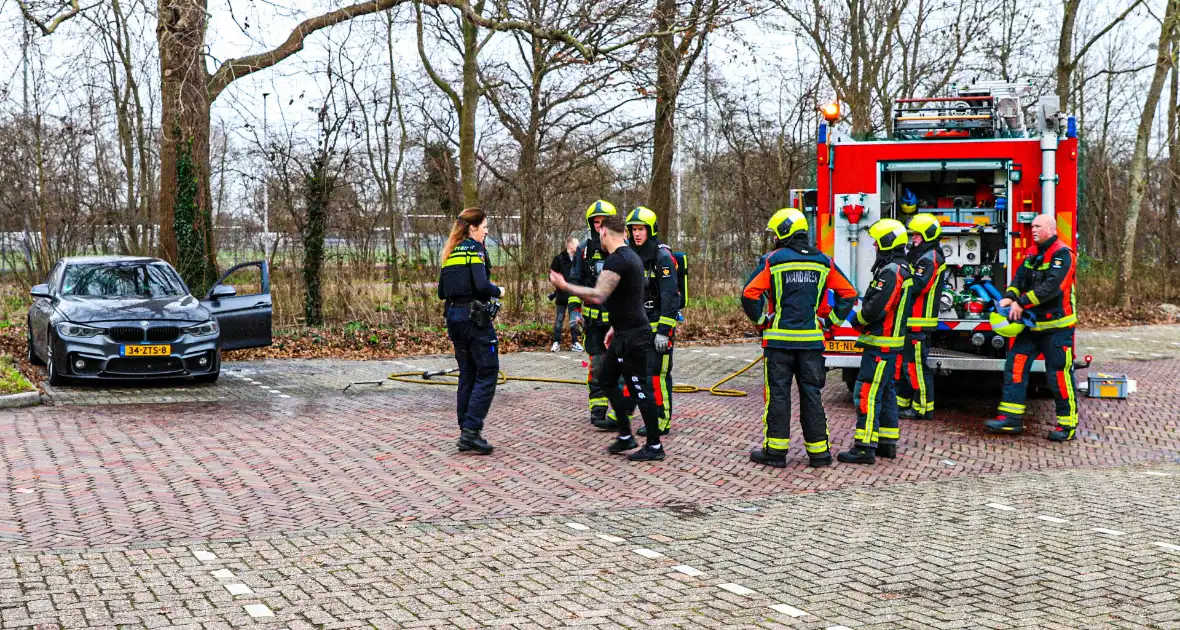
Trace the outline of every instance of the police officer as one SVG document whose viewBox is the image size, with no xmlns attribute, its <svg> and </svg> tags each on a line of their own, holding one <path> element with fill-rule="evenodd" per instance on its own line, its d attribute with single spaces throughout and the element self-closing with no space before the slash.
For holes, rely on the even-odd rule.
<svg viewBox="0 0 1180 630">
<path fill-rule="evenodd" d="M 810 244 L 807 219 L 798 209 L 788 208 L 776 211 L 766 227 L 776 238 L 774 250 L 760 258 L 757 268 L 746 284 L 741 299 L 744 312 L 761 330 L 764 359 L 765 407 L 763 416 L 764 432 L 763 448 L 750 452 L 750 461 L 779 468 L 786 467 L 786 455 L 790 441 L 791 379 L 796 379 L 800 394 L 800 420 L 810 467 L 831 465 L 826 415 L 820 398 L 826 375 L 823 355 L 824 335 L 818 318 L 825 315 L 836 323 L 844 321 L 855 304 L 857 292 L 833 261 Z M 828 309 L 827 298 L 829 288 L 836 293 L 835 307 Z"/>
<path fill-rule="evenodd" d="M 680 297 L 677 279 L 676 261 L 669 247 L 658 239 L 658 219 L 653 210 L 640 206 L 628 214 L 626 221 L 631 246 L 639 255 L 645 271 L 644 307 L 653 335 L 653 346 L 648 355 L 648 373 L 651 377 L 652 391 L 660 411 L 659 426 L 662 434 L 669 433 L 672 409 L 672 387 L 671 374 L 675 333 L 680 311 Z M 628 417 L 634 412 L 636 402 L 628 397 L 623 410 Z M 636 434 L 646 435 L 646 427 L 641 427 Z M 613 419 L 613 410 L 607 417 Z"/>
<path fill-rule="evenodd" d="M 606 389 L 614 384 L 605 385 L 599 377 L 603 369 L 606 353 L 605 336 L 611 326 L 608 312 L 603 304 L 586 304 L 579 296 L 571 294 L 568 304 L 571 314 L 571 326 L 575 325 L 575 318 L 583 331 L 585 348 L 589 356 L 588 386 L 590 418 L 593 425 L 603 430 L 615 430 L 616 423 L 606 417 L 610 403 Z M 608 254 L 603 250 L 598 229 L 605 216 L 618 216 L 615 206 L 608 201 L 598 200 L 589 206 L 585 213 L 585 220 L 591 235 L 575 250 L 569 283 L 594 288 Z"/>
<path fill-rule="evenodd" d="M 897 399 L 900 417 L 908 419 L 931 419 L 934 410 L 933 373 L 925 364 L 929 356 L 929 333 L 937 328 L 941 299 L 944 288 L 945 258 L 940 246 L 941 226 L 937 218 L 926 212 L 913 217 L 907 226 L 911 234 L 911 248 L 907 256 L 911 268 L 913 284 L 900 373 L 897 383 Z"/>
<path fill-rule="evenodd" d="M 487 215 L 479 208 L 467 208 L 457 217 L 442 253 L 442 264 L 437 293 L 439 298 L 445 300 L 445 315 L 449 337 L 453 343 L 459 368 L 457 400 L 457 416 L 461 431 L 457 449 L 484 455 L 492 453 L 493 448 L 482 436 L 482 428 L 495 393 L 499 369 L 497 336 L 491 320 L 494 316 L 492 300 L 503 296 L 503 290 L 490 282 L 491 265 L 484 244 L 488 230 Z"/>
<path fill-rule="evenodd" d="M 1062 442 L 1074 439 L 1078 421 L 1073 372 L 1074 333 L 1076 321 L 1074 253 L 1058 239 L 1055 217 L 1040 214 L 1032 222 L 1034 245 L 1028 252 L 999 306 L 1008 309 L 1008 317 L 1014 328 L 1020 328 L 1022 320 L 1032 323 L 1017 334 L 1007 357 L 1002 398 L 996 420 L 986 421 L 986 429 L 996 433 L 1018 433 L 1022 432 L 1029 371 L 1038 354 L 1043 354 L 1049 383 L 1055 394 L 1056 427 L 1047 434 L 1049 441 Z"/>
<path fill-rule="evenodd" d="M 862 331 L 857 343 L 864 349 L 853 393 L 858 416 L 853 449 L 838 454 L 838 460 L 845 463 L 874 464 L 876 455 L 888 458 L 896 458 L 896 445 L 900 436 L 894 377 L 897 363 L 905 342 L 906 310 L 912 283 L 909 265 L 905 255 L 906 227 L 895 219 L 880 219 L 869 228 L 869 234 L 874 240 L 878 253 L 872 269 L 873 277 L 862 299 L 861 309 L 852 320 L 853 326 Z"/>
</svg>

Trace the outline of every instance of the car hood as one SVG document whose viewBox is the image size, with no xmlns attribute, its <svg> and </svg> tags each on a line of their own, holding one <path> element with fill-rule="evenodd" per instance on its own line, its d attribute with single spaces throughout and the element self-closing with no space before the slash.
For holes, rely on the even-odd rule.
<svg viewBox="0 0 1180 630">
<path fill-rule="evenodd" d="M 199 323 L 209 320 L 211 316 L 208 310 L 201 305 L 199 301 L 190 295 L 155 298 L 98 298 L 86 296 L 62 296 L 56 307 L 67 320 L 79 323 L 131 321 L 166 321 Z"/>
</svg>

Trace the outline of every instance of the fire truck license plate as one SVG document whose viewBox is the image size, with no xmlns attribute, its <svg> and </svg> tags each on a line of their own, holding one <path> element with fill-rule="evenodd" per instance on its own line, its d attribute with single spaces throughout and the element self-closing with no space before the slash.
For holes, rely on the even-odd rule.
<svg viewBox="0 0 1180 630">
<path fill-rule="evenodd" d="M 127 345 L 122 347 L 122 356 L 129 357 L 147 357 L 170 356 L 170 345 Z"/>
<path fill-rule="evenodd" d="M 826 350 L 830 352 L 851 353 L 862 353 L 863 349 L 856 346 L 854 341 L 840 340 L 826 340 L 825 342 Z"/>
</svg>

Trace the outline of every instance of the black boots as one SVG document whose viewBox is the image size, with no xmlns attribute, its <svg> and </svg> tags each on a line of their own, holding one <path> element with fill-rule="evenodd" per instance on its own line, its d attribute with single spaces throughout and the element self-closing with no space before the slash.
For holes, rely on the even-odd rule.
<svg viewBox="0 0 1180 630">
<path fill-rule="evenodd" d="M 813 454 L 809 453 L 808 467 L 815 468 L 826 467 L 831 465 L 833 460 L 830 451 L 824 451 L 826 452 Z"/>
<path fill-rule="evenodd" d="M 1046 435 L 1050 441 L 1057 442 L 1063 442 L 1070 441 L 1075 439 L 1075 429 L 1058 425 Z"/>
<path fill-rule="evenodd" d="M 856 446 L 849 451 L 839 453 L 837 459 L 843 463 L 870 464 L 875 464 L 875 449 L 861 446 Z"/>
<path fill-rule="evenodd" d="M 634 437 L 631 437 L 626 439 L 616 438 L 608 447 L 608 452 L 612 454 L 617 454 L 640 447 Z"/>
<path fill-rule="evenodd" d="M 607 408 L 603 407 L 597 407 L 592 409 L 591 414 L 591 424 L 597 429 L 605 431 L 618 431 L 618 424 L 614 418 L 607 417 Z"/>
<path fill-rule="evenodd" d="M 483 439 L 479 430 L 463 428 L 457 443 L 458 451 L 473 451 L 478 454 L 483 455 L 491 454 L 493 451 L 493 446 Z"/>
<path fill-rule="evenodd" d="M 924 415 L 917 412 L 910 407 L 900 409 L 898 414 L 899 418 L 904 419 L 914 420 L 919 419 L 924 419 Z"/>
<path fill-rule="evenodd" d="M 997 433 L 1018 434 L 1022 432 L 1023 426 L 1021 421 L 1008 418 L 1001 417 L 994 420 L 985 421 L 985 427 L 988 432 Z"/>
<path fill-rule="evenodd" d="M 768 448 L 764 449 L 756 449 L 750 452 L 750 460 L 756 463 L 777 468 L 786 468 L 786 452 L 778 449 Z"/>
<path fill-rule="evenodd" d="M 897 445 L 893 444 L 879 443 L 876 449 L 875 455 L 881 457 L 889 459 L 896 459 Z"/>
</svg>

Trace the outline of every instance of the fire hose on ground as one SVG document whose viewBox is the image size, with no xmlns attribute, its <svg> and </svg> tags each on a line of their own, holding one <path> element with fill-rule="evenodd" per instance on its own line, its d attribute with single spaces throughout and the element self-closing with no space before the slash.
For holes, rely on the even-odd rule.
<svg viewBox="0 0 1180 630">
<path fill-rule="evenodd" d="M 417 385 L 430 385 L 457 386 L 457 376 L 458 368 L 451 368 L 446 370 L 402 372 L 390 374 L 387 380 Z M 745 391 L 721 388 L 723 385 L 761 363 L 762 356 L 752 362 L 722 379 L 708 388 L 694 385 L 678 383 L 671 388 L 674 393 L 687 394 L 703 392 L 722 397 L 744 397 L 749 394 Z M 544 377 L 510 376 L 502 371 L 498 374 L 497 385 L 502 385 L 510 381 L 540 383 L 545 383 L 586 386 L 586 380 L 565 379 Z M 380 380 L 374 382 L 350 383 L 349 387 L 355 384 L 381 384 Z"/>
</svg>

